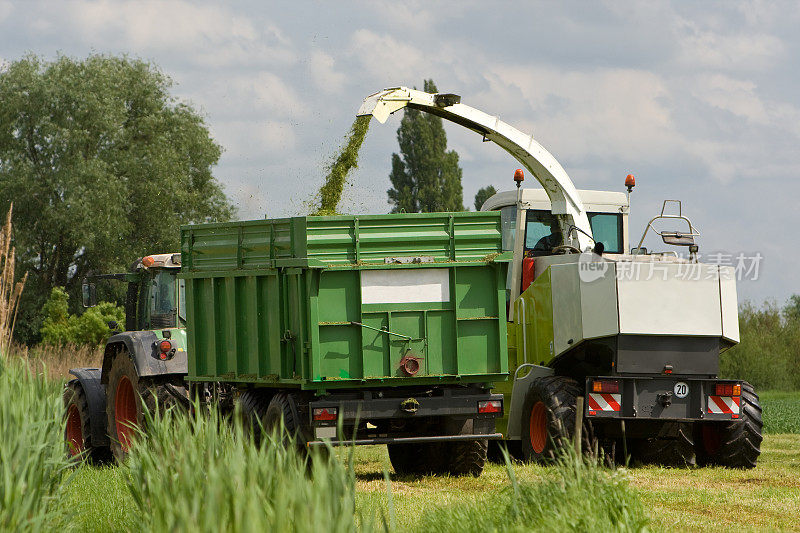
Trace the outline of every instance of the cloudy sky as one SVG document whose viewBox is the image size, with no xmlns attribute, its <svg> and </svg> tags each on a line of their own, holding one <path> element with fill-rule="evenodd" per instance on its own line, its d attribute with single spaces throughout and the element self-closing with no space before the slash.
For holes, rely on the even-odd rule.
<svg viewBox="0 0 800 533">
<path fill-rule="evenodd" d="M 213 135 L 226 150 L 215 173 L 239 208 L 241 218 L 290 215 L 302 212 L 322 179 L 325 165 L 348 129 L 363 97 L 386 86 L 421 86 L 423 78 L 433 78 L 441 91 L 459 93 L 463 102 L 499 117 L 534 136 L 558 158 L 579 188 L 622 191 L 625 174 L 635 173 L 631 234 L 635 241 L 664 198 L 678 198 L 701 232 L 701 253 L 723 252 L 748 259 L 760 253 L 758 280 L 739 283 L 740 300 L 784 299 L 800 290 L 797 273 L 800 142 L 800 4 L 793 2 L 455 2 L 377 1 L 354 2 L 186 1 L 0 1 L 0 58 L 9 62 L 29 51 L 52 59 L 59 53 L 81 58 L 90 53 L 126 53 L 156 63 L 175 80 L 174 95 L 193 103 L 206 117 Z M 395 137 L 399 115 L 382 126 L 374 122 L 343 204 L 348 212 L 386 212 L 390 153 L 397 150 Z M 480 187 L 491 184 L 500 190 L 511 188 L 516 161 L 495 146 L 454 125 L 447 124 L 449 143 L 460 154 L 466 206 Z"/>
</svg>

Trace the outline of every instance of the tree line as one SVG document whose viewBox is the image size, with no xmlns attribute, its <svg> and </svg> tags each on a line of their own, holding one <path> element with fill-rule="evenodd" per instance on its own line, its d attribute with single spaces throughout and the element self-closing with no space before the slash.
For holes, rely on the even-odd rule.
<svg viewBox="0 0 800 533">
<path fill-rule="evenodd" d="M 20 303 L 15 330 L 15 340 L 28 344 L 65 337 L 64 330 L 79 338 L 96 338 L 95 334 L 80 336 L 78 324 L 98 322 L 100 316 L 77 322 L 80 309 L 80 285 L 88 273 L 126 272 L 134 259 L 147 254 L 178 251 L 181 224 L 231 220 L 237 211 L 212 172 L 223 150 L 211 136 L 204 118 L 191 104 L 171 96 L 172 80 L 155 64 L 131 57 L 93 54 L 82 60 L 61 55 L 50 61 L 32 54 L 0 66 L 0 207 L 5 210 L 14 203 L 16 272 L 29 275 Z M 441 118 L 407 108 L 397 133 L 400 154 L 392 154 L 389 196 L 392 212 L 464 211 L 459 154 L 449 149 Z M 121 304 L 124 289 L 120 284 L 98 284 L 99 299 Z M 475 210 L 496 191 L 489 186 L 475 195 Z M 424 80 L 424 91 L 437 92 L 433 80 Z"/>
</svg>

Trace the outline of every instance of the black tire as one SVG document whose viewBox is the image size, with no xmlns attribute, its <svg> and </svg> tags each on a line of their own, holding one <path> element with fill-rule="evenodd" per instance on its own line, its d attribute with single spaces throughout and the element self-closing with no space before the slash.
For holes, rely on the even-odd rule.
<svg viewBox="0 0 800 533">
<path fill-rule="evenodd" d="M 245 428 L 250 432 L 256 445 L 259 445 L 262 439 L 263 427 L 263 420 L 272 395 L 270 391 L 263 389 L 248 389 L 239 396 L 238 403 L 241 419 Z"/>
<path fill-rule="evenodd" d="M 634 459 L 644 464 L 654 464 L 672 467 L 691 467 L 696 465 L 697 461 L 692 428 L 691 423 L 665 422 L 660 434 L 667 434 L 671 437 L 657 437 L 632 441 L 631 448 L 631 454 Z"/>
<path fill-rule="evenodd" d="M 64 392 L 65 418 L 65 428 L 64 435 L 67 455 L 77 462 L 86 461 L 101 464 L 109 461 L 111 457 L 110 449 L 106 446 L 94 446 L 92 443 L 89 405 L 83 387 L 77 379 L 67 382 Z"/>
<path fill-rule="evenodd" d="M 476 440 L 448 443 L 444 443 L 444 457 L 448 458 L 448 465 L 447 472 L 452 476 L 465 476 L 470 475 L 476 477 L 480 476 L 484 468 L 487 458 L 488 443 L 486 439 Z"/>
<path fill-rule="evenodd" d="M 393 468 L 396 474 L 403 476 L 409 475 L 414 476 L 445 473 L 447 466 L 443 461 L 443 456 L 441 443 L 409 443 L 403 444 L 387 444 L 388 454 Z"/>
<path fill-rule="evenodd" d="M 751 384 L 743 381 L 740 405 L 741 420 L 736 422 L 722 423 L 707 423 L 700 426 L 698 433 L 698 453 L 703 464 L 711 464 L 734 468 L 748 469 L 755 467 L 760 453 L 760 445 L 763 439 L 762 432 L 763 427 L 762 412 L 759 399 Z"/>
<path fill-rule="evenodd" d="M 514 440 L 492 440 L 488 441 L 487 458 L 488 461 L 496 464 L 505 464 L 505 457 L 504 452 L 507 453 L 511 461 L 522 459 L 521 442 Z"/>
<path fill-rule="evenodd" d="M 184 403 L 175 396 L 186 395 L 187 389 L 182 377 L 169 376 L 152 378 L 139 377 L 133 362 L 127 351 L 122 350 L 116 354 L 111 364 L 107 386 L 107 400 L 106 411 L 110 448 L 114 458 L 119 462 L 123 462 L 127 457 L 132 440 L 143 425 L 145 409 L 155 414 L 157 406 L 161 412 Z"/>
<path fill-rule="evenodd" d="M 552 462 L 559 456 L 563 449 L 572 446 L 572 440 L 575 433 L 576 401 L 582 390 L 577 381 L 563 376 L 550 376 L 534 379 L 524 401 L 521 422 L 522 429 L 521 442 L 523 459 L 527 461 Z M 584 418 L 582 433 L 582 452 L 588 454 L 594 450 L 594 438 L 590 422 Z"/>
<path fill-rule="evenodd" d="M 263 442 L 263 433 L 270 434 L 284 429 L 285 445 L 291 439 L 299 452 L 304 453 L 308 452 L 306 444 L 311 440 L 311 429 L 309 425 L 304 423 L 300 417 L 295 395 L 282 392 L 272 394 L 267 391 L 252 389 L 243 393 L 239 400 L 244 416 L 250 427 L 257 443 Z"/>
</svg>

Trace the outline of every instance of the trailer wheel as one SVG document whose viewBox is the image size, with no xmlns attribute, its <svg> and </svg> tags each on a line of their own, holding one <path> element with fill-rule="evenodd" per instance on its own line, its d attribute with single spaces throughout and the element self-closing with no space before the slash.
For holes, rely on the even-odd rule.
<svg viewBox="0 0 800 533">
<path fill-rule="evenodd" d="M 582 390 L 577 381 L 563 376 L 550 376 L 534 379 L 525 397 L 522 414 L 522 448 L 523 458 L 527 461 L 552 461 L 557 458 L 560 450 L 570 446 L 575 430 L 576 400 Z M 582 448 L 585 453 L 591 453 L 594 448 L 594 439 L 590 421 L 584 420 L 582 431 Z"/>
<path fill-rule="evenodd" d="M 645 464 L 655 464 L 674 467 L 690 467 L 696 465 L 696 459 L 695 444 L 691 424 L 676 422 L 665 422 L 660 433 L 672 435 L 668 437 L 657 437 L 646 439 L 639 439 L 632 442 L 631 450 L 633 458 Z"/>
<path fill-rule="evenodd" d="M 736 422 L 722 423 L 707 423 L 700 425 L 698 454 L 703 464 L 712 464 L 735 468 L 754 468 L 760 453 L 760 445 L 762 441 L 762 412 L 758 397 L 750 383 L 743 382 L 741 400 L 741 420 Z"/>
<path fill-rule="evenodd" d="M 78 462 L 85 460 L 98 463 L 106 462 L 110 457 L 110 450 L 103 446 L 93 446 L 91 440 L 91 430 L 89 404 L 83 387 L 78 380 L 74 379 L 67 383 L 64 392 L 65 416 L 65 439 L 66 451 L 69 457 Z"/>
<path fill-rule="evenodd" d="M 107 389 L 107 401 L 106 410 L 110 449 L 117 462 L 123 462 L 127 457 L 134 439 L 142 427 L 144 416 L 144 408 L 154 413 L 157 407 L 162 412 L 167 409 L 180 404 L 175 394 L 169 390 L 168 386 L 175 390 L 185 392 L 186 388 L 182 378 L 172 377 L 147 378 L 138 376 L 134 364 L 127 351 L 121 350 L 114 358 L 110 368 Z"/>
<path fill-rule="evenodd" d="M 476 440 L 450 443 L 445 447 L 446 453 L 449 458 L 448 473 L 452 476 L 463 476 L 470 475 L 476 477 L 480 476 L 484 468 L 487 457 L 488 443 L 486 439 Z"/>
<path fill-rule="evenodd" d="M 295 447 L 300 453 L 306 453 L 307 449 L 306 445 L 310 440 L 310 428 L 308 424 L 304 424 L 300 416 L 295 395 L 282 392 L 273 394 L 269 391 L 251 389 L 243 393 L 239 400 L 247 423 L 251 429 L 256 443 L 262 442 L 264 433 L 268 434 L 283 430 L 285 439 L 284 443 L 288 445 L 289 439 L 293 439 Z"/>
</svg>

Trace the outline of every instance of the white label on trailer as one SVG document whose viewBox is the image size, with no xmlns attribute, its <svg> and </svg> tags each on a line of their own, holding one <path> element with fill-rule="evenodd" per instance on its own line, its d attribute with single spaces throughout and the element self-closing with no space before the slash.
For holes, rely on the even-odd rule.
<svg viewBox="0 0 800 533">
<path fill-rule="evenodd" d="M 449 268 L 415 268 L 407 269 L 361 270 L 361 296 L 363 304 L 412 303 L 435 302 L 450 302 L 449 277 Z"/>
<path fill-rule="evenodd" d="M 683 382 L 677 382 L 674 387 L 674 393 L 677 398 L 685 398 L 689 392 L 689 388 L 687 383 Z"/>
</svg>

